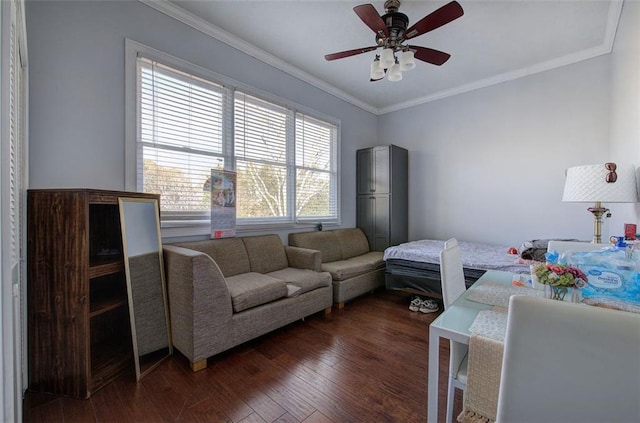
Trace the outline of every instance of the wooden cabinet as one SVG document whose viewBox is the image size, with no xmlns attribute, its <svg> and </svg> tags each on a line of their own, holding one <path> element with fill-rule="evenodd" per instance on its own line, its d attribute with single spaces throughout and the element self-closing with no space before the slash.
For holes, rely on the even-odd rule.
<svg viewBox="0 0 640 423">
<path fill-rule="evenodd" d="M 87 398 L 127 368 L 133 368 L 133 361 L 126 280 L 122 252 L 122 242 L 118 202 L 119 197 L 158 198 L 158 195 L 87 189 L 68 189 L 64 190 L 29 190 L 27 200 L 28 272 L 27 276 L 28 310 L 29 389 L 33 391 L 62 395 L 78 398 Z"/>
<path fill-rule="evenodd" d="M 382 251 L 390 246 L 408 241 L 408 150 L 393 145 L 368 148 L 357 151 L 357 226 L 361 228 L 367 236 L 372 251 Z"/>
</svg>

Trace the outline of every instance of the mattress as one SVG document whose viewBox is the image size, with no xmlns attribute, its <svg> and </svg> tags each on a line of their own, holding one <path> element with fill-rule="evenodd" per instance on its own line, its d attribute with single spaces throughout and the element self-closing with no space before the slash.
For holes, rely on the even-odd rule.
<svg viewBox="0 0 640 423">
<path fill-rule="evenodd" d="M 444 241 L 436 240 L 418 240 L 387 248 L 383 257 L 386 262 L 386 275 L 385 280 L 387 289 L 398 289 L 423 293 L 434 296 L 441 296 L 439 258 L 440 253 L 444 246 Z M 459 241 L 466 283 L 469 287 L 487 270 L 499 270 L 514 273 L 530 273 L 529 263 L 523 261 L 516 255 L 512 255 L 507 252 L 509 247 Z"/>
</svg>

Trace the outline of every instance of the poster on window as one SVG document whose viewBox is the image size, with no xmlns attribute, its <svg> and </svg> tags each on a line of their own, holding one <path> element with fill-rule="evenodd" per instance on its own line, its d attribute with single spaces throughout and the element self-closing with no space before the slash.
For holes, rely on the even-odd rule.
<svg viewBox="0 0 640 423">
<path fill-rule="evenodd" d="M 236 173 L 231 171 L 211 170 L 211 238 L 221 238 L 234 237 L 236 233 Z"/>
</svg>

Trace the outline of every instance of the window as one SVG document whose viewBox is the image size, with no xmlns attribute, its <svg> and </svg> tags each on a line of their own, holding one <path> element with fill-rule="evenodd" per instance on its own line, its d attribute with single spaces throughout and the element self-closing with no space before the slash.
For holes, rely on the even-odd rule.
<svg viewBox="0 0 640 423">
<path fill-rule="evenodd" d="M 296 214 L 299 218 L 314 219 L 319 219 L 325 216 L 337 216 L 336 196 L 330 194 L 337 191 L 336 146 L 336 126 L 316 119 L 310 116 L 298 113 L 296 119 Z"/>
<path fill-rule="evenodd" d="M 224 127 L 225 99 L 228 95 L 224 87 L 172 69 L 141 57 L 138 61 L 138 160 L 137 167 L 138 191 L 160 193 L 163 216 L 173 220 L 185 220 L 202 219 L 209 209 L 209 197 L 203 188 L 212 168 L 223 169 L 225 164 Z"/>
<path fill-rule="evenodd" d="M 289 104 L 268 94 L 191 65 L 196 71 L 191 71 L 185 62 L 175 64 L 168 60 L 159 61 L 141 52 L 136 42 L 136 158 L 136 184 L 138 191 L 160 193 L 161 214 L 164 225 L 191 225 L 208 222 L 210 217 L 210 169 L 235 171 L 237 175 L 237 225 L 288 225 L 303 222 L 339 222 L 338 186 L 338 148 L 339 124 L 335 120 L 298 106 Z"/>
</svg>

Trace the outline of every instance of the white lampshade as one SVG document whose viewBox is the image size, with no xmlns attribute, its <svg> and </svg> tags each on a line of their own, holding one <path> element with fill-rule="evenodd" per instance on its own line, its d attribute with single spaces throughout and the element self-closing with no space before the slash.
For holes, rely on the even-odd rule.
<svg viewBox="0 0 640 423">
<path fill-rule="evenodd" d="M 393 49 L 389 48 L 384 48 L 382 51 L 380 58 L 381 65 L 383 69 L 389 69 L 395 62 L 395 58 Z"/>
<path fill-rule="evenodd" d="M 610 172 L 605 166 L 604 164 L 578 166 L 567 169 L 563 196 L 562 202 L 595 202 L 618 203 L 630 203 L 639 201 L 637 192 L 635 167 L 632 165 L 620 165 L 616 167 L 617 181 L 610 183 L 607 182 L 607 176 Z"/>
<path fill-rule="evenodd" d="M 414 56 L 414 52 L 410 50 L 406 50 L 401 52 L 399 62 L 401 71 L 408 71 L 414 69 L 416 65 L 415 63 Z"/>
<path fill-rule="evenodd" d="M 396 82 L 402 80 L 402 73 L 400 69 L 400 65 L 396 62 L 390 69 L 388 73 L 387 79 L 392 82 Z"/>
<path fill-rule="evenodd" d="M 379 58 L 380 57 L 376 56 L 375 60 L 372 62 L 370 70 L 370 79 L 375 80 L 377 80 L 383 78 L 385 74 L 384 69 L 381 67 Z"/>
</svg>

